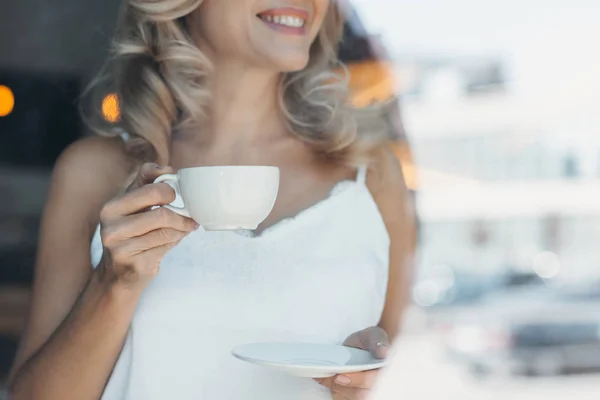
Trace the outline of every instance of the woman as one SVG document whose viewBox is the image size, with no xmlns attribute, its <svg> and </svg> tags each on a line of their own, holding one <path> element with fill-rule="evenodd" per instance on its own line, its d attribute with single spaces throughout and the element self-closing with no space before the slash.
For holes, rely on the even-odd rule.
<svg viewBox="0 0 600 400">
<path fill-rule="evenodd" d="M 359 129 L 341 80 L 330 72 L 335 60 L 335 47 L 341 35 L 342 19 L 338 7 L 328 0 L 277 1 L 263 0 L 128 0 L 119 26 L 110 77 L 121 102 L 121 127 L 128 135 L 86 138 L 70 146 L 58 160 L 43 220 L 30 320 L 10 379 L 13 399 L 276 399 L 357 399 L 365 397 L 377 372 L 360 373 L 317 381 L 285 376 L 234 360 L 230 348 L 248 342 L 276 340 L 342 343 L 363 348 L 385 358 L 389 337 L 395 337 L 406 293 L 403 269 L 412 252 L 412 227 L 400 167 L 375 134 Z M 236 232 L 205 232 L 192 221 L 157 206 L 172 202 L 175 194 L 168 185 L 152 183 L 157 176 L 189 166 L 232 165 L 277 165 L 281 172 L 280 192 L 272 213 L 252 236 Z"/>
</svg>

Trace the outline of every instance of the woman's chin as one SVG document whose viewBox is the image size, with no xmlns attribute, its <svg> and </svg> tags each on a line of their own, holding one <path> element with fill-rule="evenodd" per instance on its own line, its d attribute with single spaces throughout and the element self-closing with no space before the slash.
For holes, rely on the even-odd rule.
<svg viewBox="0 0 600 400">
<path fill-rule="evenodd" d="M 307 65 L 309 61 L 308 55 L 303 57 L 298 57 L 274 60 L 276 65 L 276 69 L 281 72 L 287 73 L 290 72 L 295 72 L 303 70 Z"/>
</svg>

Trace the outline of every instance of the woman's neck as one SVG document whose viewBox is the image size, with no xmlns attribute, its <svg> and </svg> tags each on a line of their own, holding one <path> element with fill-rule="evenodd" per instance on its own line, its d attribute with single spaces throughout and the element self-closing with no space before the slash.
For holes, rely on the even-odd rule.
<svg viewBox="0 0 600 400">
<path fill-rule="evenodd" d="M 212 142 L 251 141 L 259 140 L 285 133 L 285 122 L 279 111 L 278 102 L 278 95 L 280 74 L 237 64 L 233 62 L 215 64 L 210 87 L 212 99 L 209 111 L 210 121 L 204 136 Z"/>
</svg>

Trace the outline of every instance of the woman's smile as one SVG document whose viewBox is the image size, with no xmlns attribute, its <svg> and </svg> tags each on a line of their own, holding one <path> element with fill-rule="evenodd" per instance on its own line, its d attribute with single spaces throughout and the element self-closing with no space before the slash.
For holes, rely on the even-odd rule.
<svg viewBox="0 0 600 400">
<path fill-rule="evenodd" d="M 269 27 L 274 30 L 283 34 L 300 35 L 304 35 L 307 33 L 306 26 L 310 16 L 309 12 L 304 9 L 292 7 L 285 7 L 283 8 L 273 8 L 257 14 L 257 17 Z"/>
</svg>

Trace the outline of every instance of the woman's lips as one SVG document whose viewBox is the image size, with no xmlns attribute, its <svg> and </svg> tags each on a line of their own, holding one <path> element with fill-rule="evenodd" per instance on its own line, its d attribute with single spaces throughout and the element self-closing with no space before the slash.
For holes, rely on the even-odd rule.
<svg viewBox="0 0 600 400">
<path fill-rule="evenodd" d="M 272 29 L 282 33 L 297 35 L 304 35 L 306 32 L 306 25 L 309 18 L 309 14 L 306 10 L 288 7 L 286 8 L 269 9 L 256 15 L 257 17 Z"/>
</svg>

